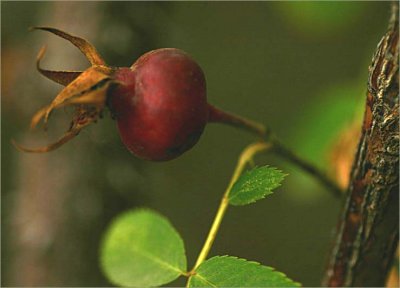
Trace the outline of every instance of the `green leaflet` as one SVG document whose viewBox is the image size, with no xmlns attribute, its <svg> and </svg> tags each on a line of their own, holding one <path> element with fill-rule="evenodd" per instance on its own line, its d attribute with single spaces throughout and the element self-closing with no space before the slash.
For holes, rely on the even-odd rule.
<svg viewBox="0 0 400 288">
<path fill-rule="evenodd" d="M 249 204 L 261 199 L 270 194 L 272 194 L 272 190 L 278 187 L 286 175 L 281 171 L 275 168 L 267 166 L 257 167 L 251 170 L 247 171 L 236 181 L 231 190 L 229 196 L 229 203 L 236 206 L 244 205 Z"/>
<path fill-rule="evenodd" d="M 186 259 L 183 241 L 178 233 L 166 218 L 151 210 L 140 209 L 126 212 L 116 218 L 109 228 L 105 235 L 101 251 L 101 265 L 104 272 L 108 279 L 114 284 L 122 286 L 156 286 L 168 283 L 174 280 L 182 274 L 186 269 Z"/>
<path fill-rule="evenodd" d="M 256 262 L 249 261 L 235 257 L 229 256 L 217 256 L 204 261 L 196 270 L 196 274 L 192 276 L 189 281 L 189 287 L 298 287 L 300 284 L 289 279 L 286 275 L 273 269 L 273 268 L 261 265 Z"/>
</svg>

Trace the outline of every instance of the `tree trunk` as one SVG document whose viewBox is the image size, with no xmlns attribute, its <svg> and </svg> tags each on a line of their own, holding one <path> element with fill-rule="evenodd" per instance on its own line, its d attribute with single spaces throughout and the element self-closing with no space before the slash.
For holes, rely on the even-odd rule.
<svg viewBox="0 0 400 288">
<path fill-rule="evenodd" d="M 361 137 L 355 159 L 353 164 L 346 202 L 338 227 L 336 243 L 332 252 L 323 284 L 327 286 L 384 286 L 398 244 L 399 224 L 399 88 L 398 62 L 399 58 L 398 27 L 398 2 L 392 4 L 392 9 L 389 27 L 387 32 L 380 42 L 369 69 L 368 89 L 367 98 Z"/>
</svg>

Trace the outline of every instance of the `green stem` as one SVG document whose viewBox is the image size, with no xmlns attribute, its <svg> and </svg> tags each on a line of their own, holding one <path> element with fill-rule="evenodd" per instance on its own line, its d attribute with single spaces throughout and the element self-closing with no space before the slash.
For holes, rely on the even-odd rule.
<svg viewBox="0 0 400 288">
<path fill-rule="evenodd" d="M 215 239 L 219 229 L 221 223 L 229 204 L 229 194 L 233 185 L 237 180 L 240 176 L 244 169 L 247 163 L 251 162 L 254 156 L 258 153 L 266 150 L 271 148 L 273 146 L 269 143 L 263 142 L 258 142 L 250 145 L 244 149 L 240 156 L 236 167 L 228 186 L 225 191 L 221 200 L 218 210 L 205 242 L 201 251 L 194 266 L 189 275 L 193 275 L 194 272 L 205 259 L 206 259 Z"/>
</svg>

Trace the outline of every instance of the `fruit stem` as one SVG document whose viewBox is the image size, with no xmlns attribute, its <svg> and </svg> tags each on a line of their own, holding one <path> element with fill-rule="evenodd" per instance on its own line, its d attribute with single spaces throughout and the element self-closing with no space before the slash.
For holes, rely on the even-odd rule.
<svg viewBox="0 0 400 288">
<path fill-rule="evenodd" d="M 273 146 L 269 143 L 263 142 L 256 142 L 246 147 L 242 152 L 240 156 L 232 177 L 228 185 L 222 198 L 216 215 L 205 242 L 196 262 L 193 268 L 189 273 L 190 275 L 194 274 L 195 269 L 197 269 L 201 263 L 205 260 L 212 246 L 215 239 L 221 223 L 229 204 L 229 194 L 234 183 L 235 183 L 242 173 L 247 164 L 252 162 L 253 158 L 257 153 L 270 149 Z"/>
<path fill-rule="evenodd" d="M 272 150 L 281 157 L 292 163 L 308 173 L 315 178 L 325 186 L 333 193 L 333 195 L 338 197 L 343 195 L 342 191 L 335 182 L 330 179 L 325 173 L 321 171 L 311 163 L 301 158 L 288 148 L 264 125 L 231 113 L 223 111 L 209 104 L 209 122 L 222 123 L 226 124 L 246 130 L 256 134 L 264 141 L 273 145 Z"/>
<path fill-rule="evenodd" d="M 219 109 L 209 104 L 208 105 L 209 111 L 209 115 L 208 122 L 213 123 L 211 122 L 218 123 L 222 123 L 230 125 L 236 127 L 255 133 L 263 138 L 267 135 L 267 130 L 265 126 L 261 124 L 245 118 Z"/>
</svg>

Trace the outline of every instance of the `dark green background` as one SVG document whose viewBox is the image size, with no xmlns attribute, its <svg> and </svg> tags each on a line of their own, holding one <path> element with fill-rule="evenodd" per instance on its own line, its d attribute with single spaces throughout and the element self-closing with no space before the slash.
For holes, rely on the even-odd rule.
<svg viewBox="0 0 400 288">
<path fill-rule="evenodd" d="M 69 124 L 63 112 L 56 113 L 54 122 L 48 133 L 27 131 L 29 120 L 36 109 L 49 103 L 61 88 L 35 72 L 34 61 L 36 53 L 43 44 L 49 44 L 44 66 L 56 69 L 84 69 L 88 65 L 75 47 L 43 32 L 28 33 L 27 27 L 38 25 L 55 26 L 93 42 L 109 64 L 115 66 L 130 66 L 143 52 L 162 47 L 175 47 L 185 50 L 195 58 L 204 70 L 207 79 L 209 103 L 269 125 L 288 146 L 324 169 L 328 169 L 326 158 L 331 144 L 337 136 L 363 108 L 368 68 L 374 50 L 386 28 L 390 2 L 2 2 L 2 250 L 2 284 L 6 286 L 20 285 L 39 286 L 94 286 L 109 285 L 99 272 L 97 257 L 100 237 L 111 218 L 123 210 L 138 206 L 146 206 L 157 210 L 168 217 L 184 238 L 189 264 L 193 264 L 205 238 L 220 199 L 232 173 L 240 151 L 255 138 L 251 135 L 227 126 L 212 124 L 208 126 L 198 144 L 180 158 L 166 163 L 152 163 L 136 159 L 121 144 L 115 124 L 108 116 L 57 151 L 44 155 L 21 154 L 11 146 L 10 139 L 14 138 L 28 145 L 44 144 L 59 135 Z M 341 203 L 305 174 L 272 155 L 257 157 L 257 163 L 276 166 L 289 174 L 281 187 L 269 198 L 247 207 L 230 207 L 210 255 L 234 255 L 274 267 L 306 286 L 319 286 L 332 241 Z M 24 234 L 26 229 L 36 229 L 38 223 L 21 222 L 18 218 L 25 206 L 54 220 L 56 227 L 47 245 L 38 253 L 41 263 L 34 262 L 24 249 L 30 238 Z M 35 273 L 36 265 L 42 265 L 44 277 L 32 281 L 28 272 Z M 36 190 L 49 193 L 49 202 L 34 197 Z M 27 176 L 34 178 L 36 170 L 42 171 L 41 177 L 32 184 Z M 52 203 L 58 203 L 56 211 L 44 212 Z M 28 204 L 21 204 L 28 197 Z M 173 285 L 182 285 L 182 280 Z"/>
</svg>

